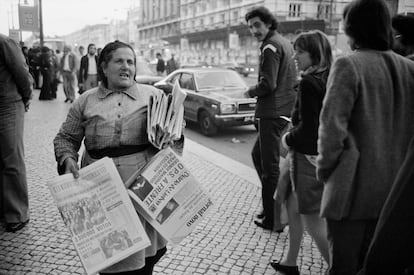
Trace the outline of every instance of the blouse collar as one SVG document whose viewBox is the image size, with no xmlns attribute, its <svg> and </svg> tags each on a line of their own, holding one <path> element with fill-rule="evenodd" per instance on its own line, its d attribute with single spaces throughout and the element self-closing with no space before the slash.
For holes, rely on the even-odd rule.
<svg viewBox="0 0 414 275">
<path fill-rule="evenodd" d="M 103 99 L 107 97 L 109 95 L 116 92 L 123 93 L 135 100 L 137 99 L 138 89 L 138 88 L 135 82 L 131 87 L 130 87 L 124 90 L 115 90 L 115 91 L 107 89 L 102 83 L 101 83 L 99 87 L 98 97 L 101 99 Z"/>
</svg>

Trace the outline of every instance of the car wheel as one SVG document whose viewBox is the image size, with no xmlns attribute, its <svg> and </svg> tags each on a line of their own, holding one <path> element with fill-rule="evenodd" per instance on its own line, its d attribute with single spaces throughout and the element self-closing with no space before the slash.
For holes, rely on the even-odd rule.
<svg viewBox="0 0 414 275">
<path fill-rule="evenodd" d="M 248 77 L 248 73 L 244 73 L 244 75 L 243 73 L 244 77 Z"/>
<path fill-rule="evenodd" d="M 218 129 L 217 125 L 215 125 L 210 115 L 207 111 L 202 111 L 199 116 L 199 123 L 201 131 L 204 135 L 209 136 L 213 135 L 217 133 Z"/>
</svg>

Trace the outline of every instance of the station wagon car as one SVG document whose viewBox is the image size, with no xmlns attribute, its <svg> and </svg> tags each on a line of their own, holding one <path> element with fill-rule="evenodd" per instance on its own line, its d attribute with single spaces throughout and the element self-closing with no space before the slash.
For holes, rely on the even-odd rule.
<svg viewBox="0 0 414 275">
<path fill-rule="evenodd" d="M 178 80 L 181 88 L 187 92 L 187 96 L 184 103 L 184 116 L 185 120 L 198 123 L 203 134 L 209 136 L 216 134 L 220 128 L 225 127 L 254 124 L 254 113 L 256 105 L 256 99 L 252 98 L 246 98 L 244 94 L 248 88 L 246 84 L 239 74 L 233 70 L 218 68 L 188 68 L 176 70 L 172 73 L 162 80 L 154 84 L 154 86 L 163 90 L 167 93 L 171 93 L 174 82 Z"/>
</svg>

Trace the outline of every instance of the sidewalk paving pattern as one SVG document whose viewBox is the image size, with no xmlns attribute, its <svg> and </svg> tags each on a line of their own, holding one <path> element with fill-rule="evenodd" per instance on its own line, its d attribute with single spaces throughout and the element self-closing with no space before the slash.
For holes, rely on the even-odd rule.
<svg viewBox="0 0 414 275">
<path fill-rule="evenodd" d="M 184 162 L 199 181 L 210 194 L 214 203 L 213 208 L 192 234 L 175 247 L 168 246 L 168 252 L 155 267 L 153 274 L 277 274 L 268 264 L 271 259 L 280 259 L 287 252 L 288 238 L 287 229 L 280 234 L 263 230 L 254 225 L 253 219 L 260 207 L 261 190 L 259 182 L 253 169 L 210 150 L 188 139 L 185 146 Z M 4 232 L 4 227 L 0 224 L 0 274 L 85 274 L 76 252 L 46 185 L 47 181 L 57 175 L 52 142 L 71 105 L 63 102 L 63 92 L 60 86 L 57 101 L 38 101 L 39 90 L 35 90 L 32 105 L 25 118 L 25 151 L 30 203 L 30 223 L 23 229 L 15 233 Z M 326 267 L 319 252 L 307 234 L 302 243 L 298 262 L 302 274 L 324 274 Z"/>
</svg>

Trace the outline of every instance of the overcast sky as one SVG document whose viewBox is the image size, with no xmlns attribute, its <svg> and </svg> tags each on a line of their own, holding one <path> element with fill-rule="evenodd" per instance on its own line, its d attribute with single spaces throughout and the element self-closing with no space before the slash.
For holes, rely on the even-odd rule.
<svg viewBox="0 0 414 275">
<path fill-rule="evenodd" d="M 109 23 L 110 19 L 126 18 L 126 10 L 133 5 L 137 5 L 139 1 L 129 0 L 42 0 L 43 10 L 43 23 L 45 36 L 56 35 L 64 35 L 78 30 L 87 25 L 103 23 Z M 18 26 L 18 10 L 17 6 L 20 0 L 5 0 L 0 0 L 0 33 L 8 35 L 9 28 L 13 28 L 13 22 L 16 29 Z M 35 0 L 26 0 L 31 4 Z M 21 0 L 22 4 L 25 0 Z"/>
</svg>

